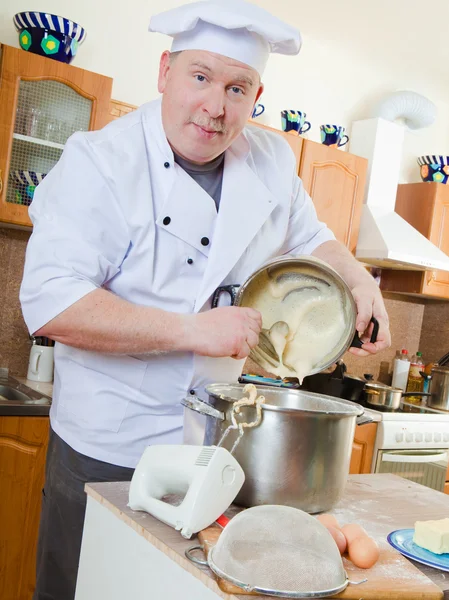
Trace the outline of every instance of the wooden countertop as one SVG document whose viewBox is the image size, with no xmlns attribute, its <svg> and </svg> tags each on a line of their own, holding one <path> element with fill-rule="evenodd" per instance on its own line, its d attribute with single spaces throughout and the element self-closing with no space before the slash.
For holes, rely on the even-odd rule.
<svg viewBox="0 0 449 600">
<path fill-rule="evenodd" d="M 392 530 L 413 527 L 416 520 L 437 519 L 449 517 L 449 496 L 394 475 L 386 474 L 350 475 L 344 496 L 337 506 L 331 511 L 341 523 L 356 522 L 363 526 L 371 536 L 377 540 L 380 546 L 387 546 L 386 537 Z M 223 598 L 232 598 L 220 591 L 210 570 L 193 565 L 184 556 L 184 551 L 196 543 L 196 539 L 187 540 L 181 537 L 180 533 L 146 513 L 132 511 L 127 505 L 128 500 L 129 482 L 117 483 L 94 483 L 86 485 L 86 493 L 105 507 L 150 543 L 161 551 Z M 424 573 L 444 591 L 444 598 L 449 600 L 449 574 L 414 562 L 413 564 Z M 231 596 L 247 600 L 248 596 Z"/>
</svg>

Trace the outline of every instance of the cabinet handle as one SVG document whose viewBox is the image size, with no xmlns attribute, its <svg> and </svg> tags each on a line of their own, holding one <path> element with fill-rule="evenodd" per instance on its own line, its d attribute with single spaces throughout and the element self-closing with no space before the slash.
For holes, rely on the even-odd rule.
<svg viewBox="0 0 449 600">
<path fill-rule="evenodd" d="M 433 282 L 436 281 L 436 271 L 430 271 L 427 278 L 427 285 L 429 285 Z"/>
<path fill-rule="evenodd" d="M 0 195 L 2 192 L 3 188 L 2 171 L 1 169 L 0 171 Z"/>
</svg>

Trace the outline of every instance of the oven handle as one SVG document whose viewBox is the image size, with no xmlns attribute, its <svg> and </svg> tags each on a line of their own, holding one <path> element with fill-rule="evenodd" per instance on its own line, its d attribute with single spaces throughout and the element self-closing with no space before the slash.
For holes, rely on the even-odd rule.
<svg viewBox="0 0 449 600">
<path fill-rule="evenodd" d="M 448 453 L 444 451 L 444 453 L 428 455 L 421 455 L 399 454 L 387 454 L 385 453 L 382 455 L 381 462 L 402 463 L 425 463 L 443 460 L 448 460 Z"/>
</svg>

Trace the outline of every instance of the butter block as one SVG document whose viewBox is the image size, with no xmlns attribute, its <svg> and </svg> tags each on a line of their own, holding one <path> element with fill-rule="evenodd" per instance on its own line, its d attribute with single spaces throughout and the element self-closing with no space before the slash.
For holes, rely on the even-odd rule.
<svg viewBox="0 0 449 600">
<path fill-rule="evenodd" d="M 415 530 L 413 539 L 414 543 L 423 548 L 437 554 L 449 553 L 449 518 L 439 520 L 419 521 L 415 522 Z"/>
</svg>

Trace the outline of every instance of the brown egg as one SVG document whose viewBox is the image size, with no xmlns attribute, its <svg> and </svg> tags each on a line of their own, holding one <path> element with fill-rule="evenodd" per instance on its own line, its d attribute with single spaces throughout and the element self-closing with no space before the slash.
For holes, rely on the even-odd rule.
<svg viewBox="0 0 449 600">
<path fill-rule="evenodd" d="M 367 536 L 363 536 L 352 540 L 352 541 L 348 546 L 348 552 L 350 560 L 354 563 L 354 565 L 360 568 L 367 569 L 373 566 L 378 560 L 380 553 L 377 543 L 371 538 Z"/>
<path fill-rule="evenodd" d="M 316 517 L 323 525 L 329 528 L 330 527 L 340 529 L 340 526 L 338 522 L 334 516 L 329 514 L 321 514 Z"/>
<path fill-rule="evenodd" d="M 327 528 L 329 532 L 332 536 L 338 548 L 341 555 L 346 551 L 347 543 L 346 539 L 344 535 L 341 531 L 341 530 L 334 527 L 329 526 Z"/>
<path fill-rule="evenodd" d="M 368 536 L 366 532 L 360 525 L 356 524 L 345 524 L 341 529 L 345 536 L 347 541 L 348 547 L 352 542 L 353 540 L 359 537 Z"/>
</svg>

